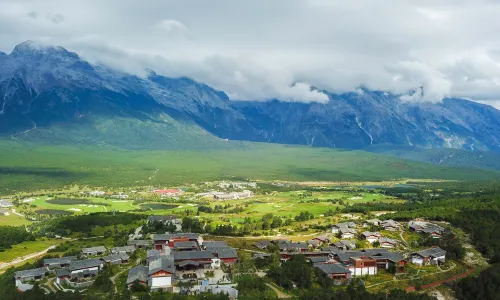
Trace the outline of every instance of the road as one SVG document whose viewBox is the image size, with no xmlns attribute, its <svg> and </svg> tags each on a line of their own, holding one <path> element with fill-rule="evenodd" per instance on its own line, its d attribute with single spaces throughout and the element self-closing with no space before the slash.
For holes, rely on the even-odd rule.
<svg viewBox="0 0 500 300">
<path fill-rule="evenodd" d="M 278 298 L 283 299 L 291 298 L 291 296 L 287 294 L 284 293 L 277 288 L 273 285 L 269 283 L 266 283 L 267 286 L 277 293 Z"/>
<path fill-rule="evenodd" d="M 19 216 L 24 217 L 24 215 L 17 212 L 16 211 L 15 209 L 11 209 L 12 213 Z"/>
<path fill-rule="evenodd" d="M 142 230 L 142 226 L 141 226 L 137 228 L 136 229 L 133 235 L 129 236 L 129 240 L 133 240 L 142 238 L 142 234 L 141 236 L 140 231 Z"/>
<path fill-rule="evenodd" d="M 55 246 L 51 246 L 46 249 L 42 251 L 30 254 L 23 257 L 18 257 L 11 261 L 7 263 L 1 263 L 0 266 L 0 270 L 26 261 L 43 255 L 47 253 L 50 250 L 55 248 L 57 246 L 53 245 Z"/>
</svg>

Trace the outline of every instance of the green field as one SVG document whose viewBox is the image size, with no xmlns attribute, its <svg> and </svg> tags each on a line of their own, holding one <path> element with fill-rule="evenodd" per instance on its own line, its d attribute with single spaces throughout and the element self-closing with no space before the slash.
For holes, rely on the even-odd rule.
<svg viewBox="0 0 500 300">
<path fill-rule="evenodd" d="M 10 213 L 8 216 L 0 215 L 0 226 L 13 226 L 26 225 L 32 223 L 29 221 L 24 217 L 16 215 L 11 212 Z"/>
<path fill-rule="evenodd" d="M 21 212 L 26 211 L 52 210 L 61 211 L 79 214 L 80 213 L 86 213 L 103 212 L 115 210 L 116 211 L 127 211 L 138 208 L 140 207 L 134 205 L 132 200 L 101 199 L 91 197 L 83 199 L 66 197 L 53 199 L 46 196 L 34 198 L 36 199 L 28 204 L 31 205 L 26 205 L 20 208 Z M 103 203 L 108 205 L 102 205 Z"/>
<path fill-rule="evenodd" d="M 219 213 L 214 212 L 210 213 L 200 212 L 198 217 L 205 221 L 209 221 L 213 224 L 233 224 L 242 223 L 246 217 L 252 220 L 259 220 L 266 214 L 270 213 L 276 216 L 291 218 L 303 212 L 310 212 L 317 218 L 300 224 L 306 225 L 317 224 L 331 224 L 332 218 L 323 216 L 327 211 L 331 210 L 342 209 L 347 205 L 351 205 L 357 203 L 376 202 L 393 203 L 404 203 L 404 201 L 399 199 L 377 193 L 357 193 L 341 191 L 313 192 L 311 196 L 299 197 L 305 191 L 294 191 L 292 192 L 276 192 L 271 195 L 256 195 L 255 197 L 246 199 L 222 201 L 210 200 L 210 207 L 230 205 L 229 210 L 240 206 L 243 210 L 238 213 L 221 212 Z M 183 215 L 188 209 L 194 213 L 198 210 L 198 206 L 202 204 L 206 206 L 206 200 L 203 200 L 204 203 L 195 203 L 181 204 L 172 209 L 158 210 L 154 210 L 154 215 L 165 215 L 172 214 Z M 341 200 L 343 204 L 335 203 L 330 202 L 331 199 Z M 149 215 L 151 211 L 142 213 Z"/>
<path fill-rule="evenodd" d="M 26 241 L 16 245 L 13 245 L 12 248 L 0 253 L 0 262 L 7 262 L 12 260 L 18 257 L 20 257 L 37 252 L 43 251 L 51 246 L 59 244 L 65 241 L 64 240 L 56 239 L 50 239 L 52 240 L 45 239 L 47 240 Z"/>
<path fill-rule="evenodd" d="M 368 153 L 361 151 L 347 151 L 331 149 L 286 146 L 282 145 L 253 143 L 236 143 L 234 147 L 229 146 L 225 149 L 201 151 L 167 151 L 127 150 L 93 146 L 58 146 L 6 140 L 0 140 L 0 194 L 10 194 L 19 191 L 48 188 L 54 189 L 73 184 L 97 186 L 158 186 L 188 184 L 198 182 L 225 179 L 284 180 L 293 181 L 376 181 L 406 178 L 423 179 L 472 180 L 488 180 L 500 178 L 500 173 L 489 171 L 438 166 Z"/>
</svg>

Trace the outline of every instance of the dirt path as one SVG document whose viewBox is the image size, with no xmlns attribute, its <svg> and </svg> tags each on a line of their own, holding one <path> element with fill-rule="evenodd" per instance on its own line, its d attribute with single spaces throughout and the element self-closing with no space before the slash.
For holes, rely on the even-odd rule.
<svg viewBox="0 0 500 300">
<path fill-rule="evenodd" d="M 18 257 L 11 261 L 6 263 L 1 263 L 0 266 L 0 270 L 3 269 L 4 269 L 13 265 L 19 264 L 28 260 L 44 255 L 50 250 L 55 248 L 57 246 L 53 245 L 42 251 L 30 254 L 22 257 Z"/>
<path fill-rule="evenodd" d="M 11 209 L 12 213 L 19 216 L 24 217 L 24 215 L 17 212 L 16 211 L 15 209 Z"/>
<path fill-rule="evenodd" d="M 283 299 L 291 298 L 291 296 L 282 292 L 277 288 L 273 285 L 269 283 L 266 283 L 267 286 L 277 293 L 278 298 Z"/>
<path fill-rule="evenodd" d="M 51 292 L 55 293 L 58 291 L 54 288 L 53 283 L 55 279 L 56 278 L 51 278 L 49 279 L 48 280 L 44 286 L 48 288 Z"/>
</svg>

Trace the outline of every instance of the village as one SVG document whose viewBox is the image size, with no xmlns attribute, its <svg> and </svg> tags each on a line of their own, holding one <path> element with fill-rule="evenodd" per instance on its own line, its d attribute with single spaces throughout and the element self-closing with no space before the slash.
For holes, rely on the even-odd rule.
<svg viewBox="0 0 500 300">
<path fill-rule="evenodd" d="M 446 222 L 419 218 L 405 219 L 391 218 L 395 212 L 387 209 L 394 205 L 402 205 L 406 201 L 382 191 L 378 185 L 326 186 L 295 186 L 290 183 L 265 183 L 220 181 L 182 187 L 154 187 L 113 190 L 87 188 L 76 190 L 12 196 L 1 200 L 0 206 L 6 222 L 13 220 L 37 232 L 47 224 L 73 218 L 107 216 L 116 225 L 92 227 L 84 234 L 77 227 L 69 231 L 57 226 L 45 237 L 39 234 L 36 243 L 41 239 L 50 247 L 37 255 L 28 249 L 22 250 L 29 255 L 0 263 L 0 272 L 10 265 L 19 266 L 22 261 L 48 256 L 38 265 L 23 268 L 12 275 L 17 291 L 24 293 L 38 286 L 47 292 L 86 292 L 94 289 L 99 277 L 109 278 L 115 290 L 129 290 L 132 294 L 165 292 L 189 295 L 198 295 L 203 293 L 224 294 L 235 300 L 241 292 L 238 287 L 238 278 L 244 273 L 263 279 L 271 292 L 278 291 L 278 295 L 293 294 L 293 287 L 285 292 L 270 272 L 297 259 L 304 260 L 317 276 L 326 276 L 338 289 L 359 281 L 371 291 L 395 288 L 411 291 L 465 276 L 475 267 L 482 268 L 487 265 L 484 258 L 472 247 L 468 247 L 465 259 L 459 259 L 448 243 L 466 243 L 467 239 L 459 229 Z M 362 213 L 351 208 L 379 205 L 382 209 Z M 119 221 L 119 215 L 132 218 L 126 223 Z M 16 249 L 29 242 L 22 242 Z"/>
<path fill-rule="evenodd" d="M 440 225 L 422 220 L 415 220 L 404 224 L 391 220 L 367 219 L 333 224 L 328 232 L 304 241 L 293 241 L 281 238 L 252 241 L 251 249 L 234 249 L 226 241 L 214 240 L 205 240 L 202 234 L 182 232 L 182 220 L 172 215 L 149 215 L 145 225 L 161 224 L 175 228 L 175 232 L 151 234 L 141 234 L 140 227 L 131 235 L 125 246 L 108 248 L 101 246 L 82 248 L 79 255 L 45 259 L 41 268 L 18 271 L 15 274 L 16 288 L 21 292 L 31 289 L 35 283 L 48 277 L 53 278 L 53 285 L 60 290 L 81 290 L 92 285 L 96 277 L 106 268 L 112 266 L 124 266 L 123 270 L 127 275 L 125 283 L 129 289 L 137 289 L 138 284 L 152 291 L 162 290 L 167 292 L 196 294 L 202 292 L 223 293 L 235 300 L 238 296 L 237 286 L 234 281 L 234 267 L 239 261 L 240 253 L 252 253 L 252 260 L 265 260 L 278 252 L 280 262 L 285 263 L 294 256 L 303 255 L 314 268 L 320 270 L 337 285 L 347 284 L 354 278 L 361 278 L 368 282 L 370 277 L 392 275 L 396 281 L 399 276 L 406 274 L 408 268 L 426 268 L 433 267 L 436 271 L 446 267 L 446 251 L 438 247 L 431 247 L 412 250 L 405 241 L 384 237 L 384 233 L 402 233 L 407 231 L 427 236 L 433 239 L 440 239 L 447 230 Z M 256 275 L 265 276 L 265 270 L 256 270 Z M 368 231 L 376 228 L 381 231 Z"/>
</svg>

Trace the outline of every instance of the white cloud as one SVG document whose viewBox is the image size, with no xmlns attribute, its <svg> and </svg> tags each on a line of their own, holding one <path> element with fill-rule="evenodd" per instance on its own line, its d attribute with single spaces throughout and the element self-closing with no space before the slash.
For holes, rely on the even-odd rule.
<svg viewBox="0 0 500 300">
<path fill-rule="evenodd" d="M 161 29 L 164 30 L 169 33 L 174 33 L 183 32 L 187 30 L 187 27 L 182 23 L 176 20 L 170 19 L 167 19 L 160 21 L 156 26 Z"/>
<path fill-rule="evenodd" d="M 288 101 L 325 101 L 325 95 L 310 89 L 311 85 L 337 92 L 352 91 L 360 86 L 406 94 L 403 98 L 408 101 L 438 101 L 443 97 L 464 97 L 485 101 L 500 99 L 500 41 L 496 37 L 500 29 L 500 3 L 487 0 L 388 0 L 384 1 L 362 0 L 342 1 L 320 0 L 257 0 L 251 1 L 217 0 L 213 1 L 197 0 L 182 1 L 150 0 L 146 4 L 133 0 L 77 0 L 73 1 L 55 0 L 38 1 L 26 0 L 3 0 L 0 15 L 0 49 L 8 53 L 16 44 L 25 40 L 40 40 L 67 47 L 93 62 L 103 62 L 117 68 L 143 75 L 145 66 L 167 76 L 188 76 L 225 91 L 234 99 L 259 100 L 277 98 Z M 406 91 L 424 86 L 423 93 L 410 96 Z"/>
</svg>

